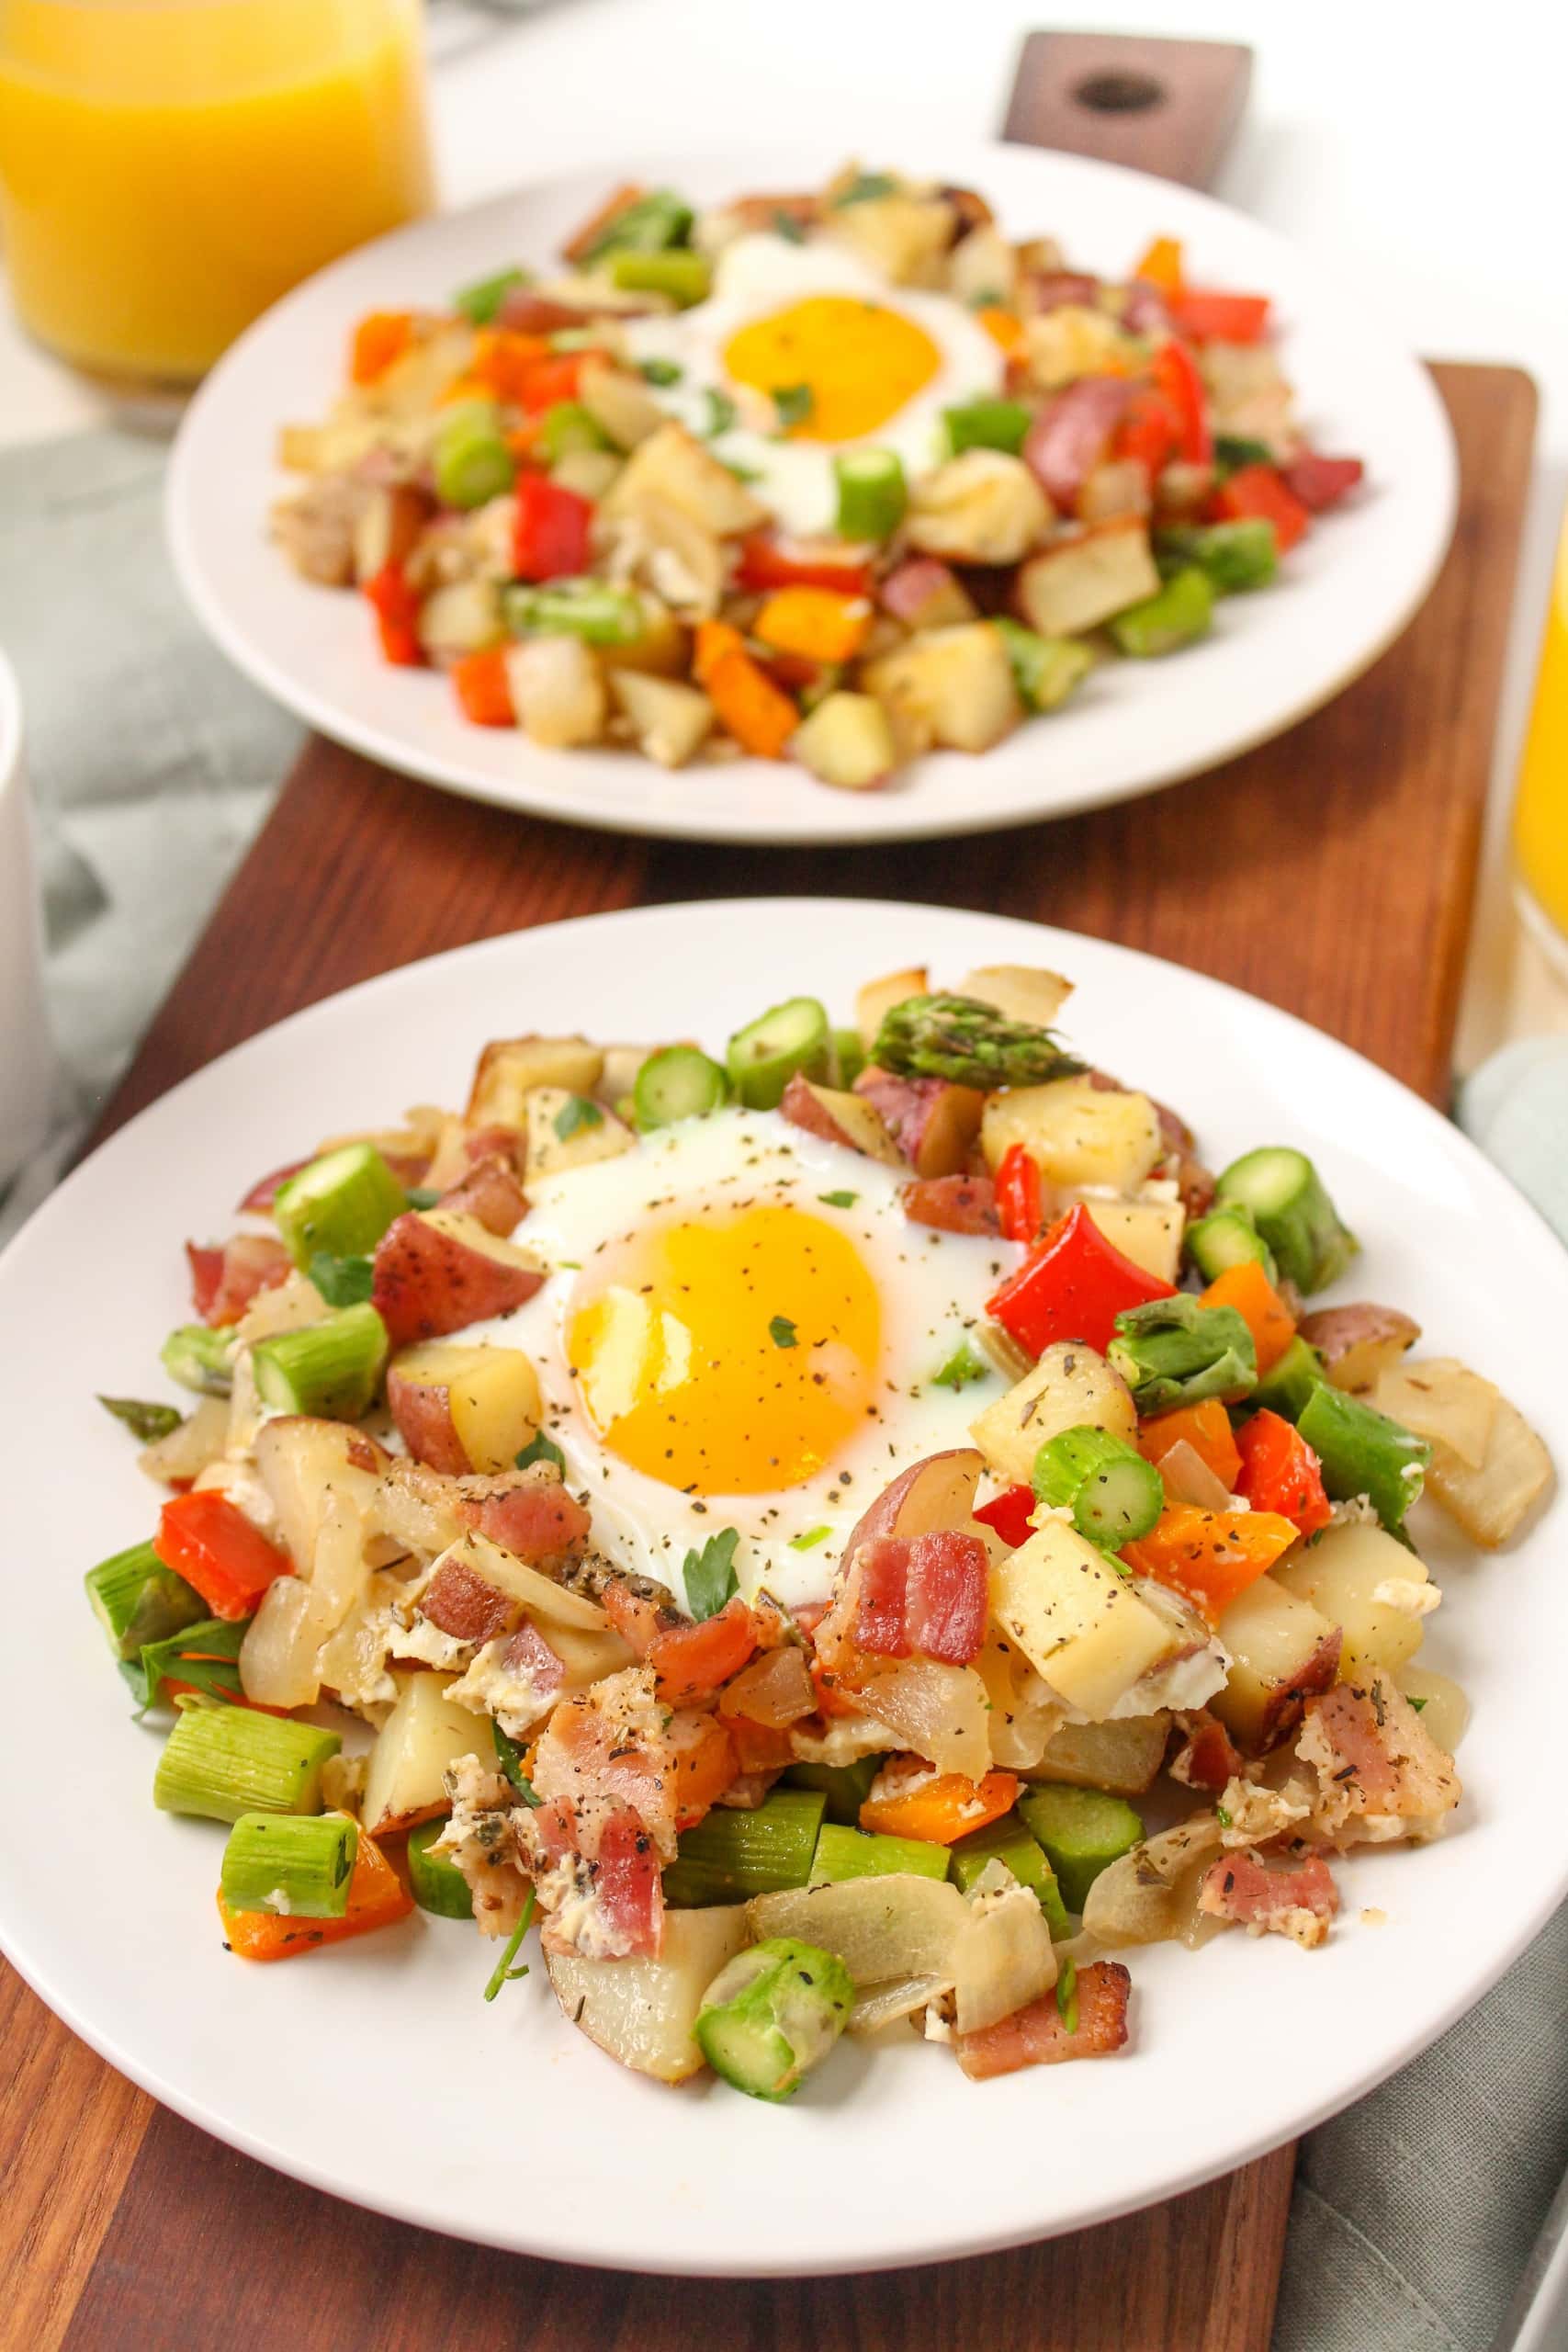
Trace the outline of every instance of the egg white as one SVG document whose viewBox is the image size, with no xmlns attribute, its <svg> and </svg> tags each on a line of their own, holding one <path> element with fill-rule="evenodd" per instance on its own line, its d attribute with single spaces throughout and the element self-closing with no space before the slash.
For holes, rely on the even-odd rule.
<svg viewBox="0 0 1568 2352">
<path fill-rule="evenodd" d="M 970 311 L 947 294 L 892 286 L 856 254 L 826 240 L 799 244 L 760 232 L 734 240 L 718 256 L 712 292 L 706 301 L 680 312 L 627 321 L 621 333 L 632 360 L 660 359 L 682 368 L 677 384 L 649 387 L 654 399 L 728 463 L 744 469 L 754 495 L 771 508 L 788 533 L 807 537 L 832 530 L 837 504 L 832 459 L 838 451 L 860 447 L 889 450 L 898 456 L 910 481 L 929 471 L 944 456 L 942 410 L 1000 389 L 1005 357 Z M 942 364 L 931 381 L 874 432 L 844 442 L 779 440 L 766 402 L 752 387 L 733 384 L 725 371 L 724 351 L 740 327 L 795 302 L 819 294 L 857 296 L 900 312 L 923 331 L 942 354 Z M 712 436 L 709 390 L 728 394 L 737 405 L 737 422 Z"/>
<path fill-rule="evenodd" d="M 1005 1244 L 910 1224 L 897 1199 L 904 1176 L 848 1149 L 807 1135 L 774 1114 L 730 1109 L 653 1133 L 629 1152 L 530 1185 L 533 1206 L 517 1235 L 550 1271 L 543 1287 L 524 1307 L 474 1335 L 526 1351 L 538 1369 L 547 1431 L 565 1455 L 567 1482 L 592 1509 L 592 1544 L 623 1568 L 659 1578 L 682 1600 L 684 1555 L 728 1526 L 739 1530 L 736 1571 L 748 1595 L 763 1584 L 788 1603 L 825 1593 L 849 1531 L 883 1487 L 912 1461 L 968 1441 L 968 1424 L 1002 1386 L 997 1373 L 955 1393 L 931 1380 L 975 1322 L 1004 1261 L 1015 1255 Z M 604 1447 L 570 1372 L 565 1339 L 598 1254 L 638 1231 L 652 1214 L 719 1212 L 754 1204 L 794 1205 L 837 1227 L 852 1240 L 878 1289 L 884 1328 L 877 1417 L 846 1444 L 829 1473 L 773 1494 L 692 1497 L 642 1474 Z M 857 1194 L 852 1208 L 829 1207 L 819 1196 L 840 1190 Z M 793 1541 L 822 1527 L 829 1534 L 802 1551 Z"/>
</svg>

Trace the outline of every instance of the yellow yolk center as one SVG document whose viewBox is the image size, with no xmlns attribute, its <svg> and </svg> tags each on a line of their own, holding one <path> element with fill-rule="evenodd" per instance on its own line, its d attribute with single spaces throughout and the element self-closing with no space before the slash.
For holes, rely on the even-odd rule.
<svg viewBox="0 0 1568 2352">
<path fill-rule="evenodd" d="M 570 1357 L 587 1408 L 609 1450 L 643 1473 L 679 1489 L 704 1494 L 750 1494 L 794 1487 L 819 1473 L 863 1424 L 874 1397 L 881 1345 L 880 1301 L 874 1283 L 852 1244 L 840 1230 L 800 1210 L 778 1205 L 752 1208 L 728 1217 L 675 1224 L 646 1235 L 615 1265 L 615 1279 L 573 1317 L 569 1335 Z"/>
<path fill-rule="evenodd" d="M 831 442 L 856 438 L 879 429 L 938 373 L 941 350 L 917 324 L 895 310 L 859 298 L 835 295 L 808 298 L 748 324 L 731 338 L 723 356 L 729 379 L 771 395 L 796 393 L 805 413 L 787 426 L 791 437 Z"/>
</svg>

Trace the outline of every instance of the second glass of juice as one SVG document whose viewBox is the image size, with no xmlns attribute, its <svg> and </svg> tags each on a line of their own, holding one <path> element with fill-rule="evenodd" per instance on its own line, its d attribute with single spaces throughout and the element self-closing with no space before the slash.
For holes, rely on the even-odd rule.
<svg viewBox="0 0 1568 2352">
<path fill-rule="evenodd" d="M 242 330 L 279 296 L 338 254 L 428 209 L 433 198 L 418 0 L 0 0 L 0 218 L 13 298 L 25 327 L 57 356 L 128 388 L 189 386 Z"/>
</svg>

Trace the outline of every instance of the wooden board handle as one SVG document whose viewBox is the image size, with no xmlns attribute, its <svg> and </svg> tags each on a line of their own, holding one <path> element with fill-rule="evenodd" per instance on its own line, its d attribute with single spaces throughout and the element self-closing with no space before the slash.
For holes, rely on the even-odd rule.
<svg viewBox="0 0 1568 2352">
<path fill-rule="evenodd" d="M 1137 168 L 1200 188 L 1211 185 L 1241 117 L 1252 75 L 1252 51 L 1239 43 L 1042 30 L 1028 35 L 1022 47 L 1003 128 L 1004 139 L 1062 150 Z"/>
</svg>

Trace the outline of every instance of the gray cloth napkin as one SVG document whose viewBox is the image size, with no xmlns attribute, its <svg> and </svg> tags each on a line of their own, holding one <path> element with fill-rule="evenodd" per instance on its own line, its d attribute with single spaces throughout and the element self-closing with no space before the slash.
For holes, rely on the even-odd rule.
<svg viewBox="0 0 1568 2352">
<path fill-rule="evenodd" d="M 0 634 L 21 679 L 42 842 L 50 945 L 49 979 L 60 1039 L 74 1082 L 71 1118 L 0 1210 L 0 1238 L 46 1188 L 131 1051 L 268 806 L 299 732 L 210 650 L 186 610 L 164 554 L 160 515 L 162 446 L 106 431 L 0 457 Z M 1495 1991 L 1435 2047 L 1381 2090 L 1310 2137 L 1302 2154 L 1284 2271 L 1274 2352 L 1486 2352 L 1568 2158 L 1568 1909 L 1563 1910 Z M 1512 1049 L 1469 1089 L 1461 1114 L 1568 1238 L 1568 1046 L 1554 1062 L 1537 1049 Z"/>
</svg>

